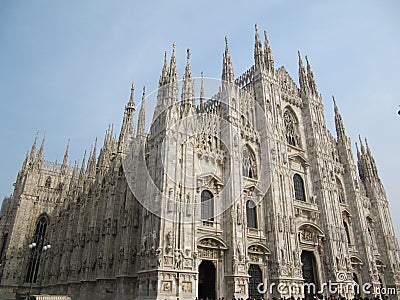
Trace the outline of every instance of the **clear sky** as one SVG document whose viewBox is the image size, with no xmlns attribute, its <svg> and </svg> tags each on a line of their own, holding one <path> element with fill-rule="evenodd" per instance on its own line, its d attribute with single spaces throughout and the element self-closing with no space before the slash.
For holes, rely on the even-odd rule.
<svg viewBox="0 0 400 300">
<path fill-rule="evenodd" d="M 107 126 L 112 122 L 119 131 L 124 106 L 128 100 L 132 80 L 137 85 L 136 98 L 139 103 L 143 84 L 150 92 L 157 87 L 165 49 L 170 53 L 172 43 L 176 41 L 179 78 L 182 78 L 186 57 L 186 48 L 191 47 L 191 59 L 194 76 L 199 76 L 202 70 L 207 77 L 220 78 L 225 35 L 228 35 L 236 77 L 253 65 L 254 24 L 268 31 L 276 66 L 284 65 L 294 80 L 298 83 L 297 50 L 309 56 L 319 89 L 323 96 L 328 127 L 334 131 L 332 94 L 334 94 L 345 122 L 347 133 L 354 143 L 359 134 L 367 137 L 376 160 L 390 203 L 391 213 L 398 236 L 400 236 L 400 195 L 398 171 L 400 167 L 399 151 L 400 147 L 399 84 L 400 56 L 400 2 L 387 0 L 375 1 L 364 0 L 308 1 L 265 0 L 259 1 L 158 1 L 63 1 L 37 0 L 33 1 L 0 1 L 0 129 L 2 140 L 0 151 L 0 196 L 11 195 L 13 182 L 37 131 L 46 132 L 45 160 L 61 160 L 69 137 L 71 141 L 70 161 L 80 160 L 85 149 L 89 149 L 96 136 L 102 141 Z"/>
</svg>

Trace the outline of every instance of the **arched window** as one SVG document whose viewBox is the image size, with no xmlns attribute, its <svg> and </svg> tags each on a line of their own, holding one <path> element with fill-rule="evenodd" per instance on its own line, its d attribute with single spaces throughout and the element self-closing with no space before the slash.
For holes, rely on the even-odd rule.
<svg viewBox="0 0 400 300">
<path fill-rule="evenodd" d="M 243 176 L 250 178 L 257 178 L 257 168 L 256 159 L 254 153 L 247 147 L 249 146 L 245 146 L 243 149 L 243 153 L 242 166 Z"/>
<path fill-rule="evenodd" d="M 52 177 L 48 176 L 45 183 L 45 187 L 50 188 L 51 186 L 51 178 Z"/>
<path fill-rule="evenodd" d="M 293 176 L 293 180 L 295 195 L 295 199 L 298 200 L 302 201 L 306 201 L 305 193 L 304 184 L 303 180 L 300 175 L 296 174 Z"/>
<path fill-rule="evenodd" d="M 42 214 L 39 218 L 33 238 L 32 243 L 34 243 L 37 245 L 31 249 L 31 253 L 29 261 L 28 269 L 26 277 L 26 282 L 35 283 L 37 279 L 40 262 L 42 251 L 44 245 L 46 232 L 48 224 L 48 220 L 46 216 Z"/>
<path fill-rule="evenodd" d="M 350 234 L 348 225 L 344 220 L 343 223 L 346 234 L 348 244 L 351 244 Z"/>
<path fill-rule="evenodd" d="M 246 203 L 246 209 L 247 223 L 247 227 L 256 229 L 258 227 L 257 224 L 257 210 L 256 205 L 253 200 L 248 200 Z"/>
<path fill-rule="evenodd" d="M 209 191 L 207 190 L 203 190 L 201 194 L 201 219 L 204 221 L 214 221 L 214 198 L 213 194 Z"/>
<path fill-rule="evenodd" d="M 293 146 L 295 146 L 299 147 L 299 136 L 297 132 L 297 122 L 295 116 L 289 110 L 285 110 L 283 115 L 285 128 L 285 132 L 287 143 Z"/>
</svg>

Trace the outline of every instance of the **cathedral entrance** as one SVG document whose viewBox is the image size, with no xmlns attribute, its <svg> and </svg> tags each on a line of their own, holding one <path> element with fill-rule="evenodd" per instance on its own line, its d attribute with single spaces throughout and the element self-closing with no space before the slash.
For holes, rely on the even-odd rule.
<svg viewBox="0 0 400 300">
<path fill-rule="evenodd" d="M 304 281 L 304 283 L 309 285 L 307 289 L 307 285 L 305 286 L 304 291 L 306 299 L 311 299 L 311 295 L 312 297 L 319 289 L 317 281 L 317 273 L 316 262 L 314 254 L 312 251 L 309 251 L 303 250 L 301 255 L 302 269 Z"/>
<path fill-rule="evenodd" d="M 262 274 L 262 272 L 259 266 L 260 265 L 257 265 L 251 264 L 248 272 L 250 277 L 249 282 L 249 297 L 257 299 L 261 297 L 263 295 L 258 292 L 258 288 L 257 288 L 260 283 L 263 283 Z"/>
<path fill-rule="evenodd" d="M 199 275 L 198 294 L 198 298 L 201 299 L 206 299 L 208 296 L 208 299 L 215 299 L 215 279 L 216 269 L 212 261 L 208 260 L 202 260 L 202 261 L 199 267 Z"/>
</svg>

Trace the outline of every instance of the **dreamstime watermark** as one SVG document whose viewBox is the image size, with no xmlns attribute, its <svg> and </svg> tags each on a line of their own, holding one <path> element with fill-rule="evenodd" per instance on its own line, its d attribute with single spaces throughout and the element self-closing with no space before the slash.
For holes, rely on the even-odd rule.
<svg viewBox="0 0 400 300">
<path fill-rule="evenodd" d="M 258 284 L 257 289 L 260 294 L 268 293 L 273 294 L 275 291 L 279 294 L 315 294 L 327 294 L 332 295 L 338 294 L 345 295 L 351 294 L 378 295 L 396 295 L 396 288 L 390 288 L 375 286 L 370 283 L 365 283 L 361 286 L 354 282 L 339 282 L 330 281 L 323 283 L 319 286 L 313 283 L 278 283 L 280 284 L 272 283 L 268 284 L 266 283 L 262 283 Z"/>
<path fill-rule="evenodd" d="M 195 96 L 188 92 L 186 82 L 180 81 L 176 84 L 165 84 L 142 100 L 146 103 L 146 111 L 155 110 L 149 128 L 149 135 L 144 140 L 137 137 L 131 140 L 123 161 L 123 168 L 128 184 L 136 199 L 150 212 L 162 218 L 176 220 L 178 212 L 181 223 L 192 223 L 200 220 L 201 210 L 206 201 L 210 202 L 208 219 L 212 219 L 232 207 L 237 214 L 242 211 L 240 199 L 251 197 L 255 205 L 261 201 L 270 187 L 273 162 L 277 159 L 274 148 L 270 117 L 265 108 L 248 92 L 235 84 L 211 78 L 193 78 Z M 205 201 L 201 197 L 202 190 L 211 190 L 214 196 Z M 243 175 L 235 166 L 241 166 L 246 163 L 250 174 Z M 128 130 L 133 131 L 135 120 L 132 120 Z M 243 176 L 250 177 L 250 181 L 243 180 Z M 178 91 L 184 93 L 183 97 Z M 177 103 L 177 98 L 182 100 Z"/>
</svg>

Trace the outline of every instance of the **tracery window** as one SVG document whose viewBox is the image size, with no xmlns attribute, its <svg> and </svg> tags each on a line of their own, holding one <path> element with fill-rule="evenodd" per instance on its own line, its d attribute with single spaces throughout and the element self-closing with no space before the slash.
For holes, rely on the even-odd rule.
<svg viewBox="0 0 400 300">
<path fill-rule="evenodd" d="M 214 198 L 213 194 L 209 191 L 207 190 L 203 190 L 201 194 L 201 219 L 204 221 L 214 221 Z"/>
<path fill-rule="evenodd" d="M 297 133 L 297 122 L 295 116 L 289 110 L 285 110 L 283 115 L 285 128 L 285 132 L 287 143 L 293 146 L 295 146 L 299 147 L 299 136 Z"/>
<path fill-rule="evenodd" d="M 249 146 L 245 146 L 243 149 L 242 169 L 243 175 L 244 177 L 253 178 L 257 178 L 257 168 L 256 159 L 254 153 L 247 147 Z"/>
<path fill-rule="evenodd" d="M 293 177 L 294 190 L 295 194 L 295 199 L 298 200 L 302 201 L 306 201 L 305 193 L 304 182 L 302 178 L 299 174 L 295 174 Z"/>
<path fill-rule="evenodd" d="M 32 242 L 37 245 L 31 249 L 31 253 L 29 261 L 27 273 L 25 282 L 35 283 L 37 279 L 38 275 L 38 270 L 39 268 L 42 251 L 44 245 L 46 232 L 48 224 L 48 218 L 43 214 L 38 220 L 34 236 Z"/>
<path fill-rule="evenodd" d="M 256 205 L 253 200 L 248 200 L 246 203 L 246 209 L 247 223 L 247 227 L 257 229 L 257 210 Z"/>
</svg>

